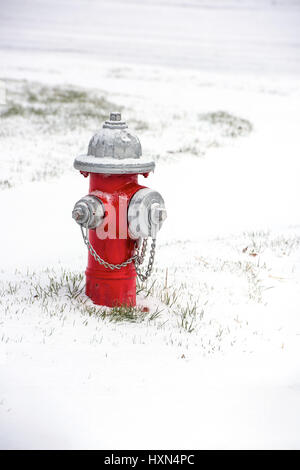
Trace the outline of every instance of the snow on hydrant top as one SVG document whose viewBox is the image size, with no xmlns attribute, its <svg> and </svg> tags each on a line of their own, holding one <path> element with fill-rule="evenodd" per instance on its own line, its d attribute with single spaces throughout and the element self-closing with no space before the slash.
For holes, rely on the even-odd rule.
<svg viewBox="0 0 300 470">
<path fill-rule="evenodd" d="M 81 155 L 74 160 L 74 167 L 80 171 L 97 173 L 116 174 L 148 173 L 154 170 L 155 164 L 153 160 L 147 160 L 142 157 L 142 148 L 138 137 L 128 130 L 128 125 L 121 118 L 121 113 L 113 111 L 110 115 L 110 119 L 105 121 L 102 127 L 91 139 L 89 143 L 87 155 Z"/>
</svg>

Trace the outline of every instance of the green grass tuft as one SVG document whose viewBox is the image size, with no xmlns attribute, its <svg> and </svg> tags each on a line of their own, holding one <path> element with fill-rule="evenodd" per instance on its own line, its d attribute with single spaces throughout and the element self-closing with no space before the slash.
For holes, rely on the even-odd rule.
<svg viewBox="0 0 300 470">
<path fill-rule="evenodd" d="M 229 137 L 234 138 L 248 135 L 252 131 L 253 127 L 250 121 L 246 119 L 236 116 L 225 111 L 218 111 L 214 112 L 199 114 L 198 117 L 199 121 L 207 122 L 211 124 L 212 126 L 217 127 L 221 130 L 221 134 L 225 137 Z"/>
</svg>

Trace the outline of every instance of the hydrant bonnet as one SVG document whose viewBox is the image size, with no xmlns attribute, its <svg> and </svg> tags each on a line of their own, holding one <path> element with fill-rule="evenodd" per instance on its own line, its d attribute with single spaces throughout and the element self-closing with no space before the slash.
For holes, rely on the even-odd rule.
<svg viewBox="0 0 300 470">
<path fill-rule="evenodd" d="M 121 120 L 121 113 L 115 112 L 110 114 L 110 119 L 104 122 L 103 127 L 90 139 L 87 155 L 81 155 L 75 158 L 74 165 L 76 169 L 81 171 L 105 174 L 125 174 L 148 173 L 154 170 L 155 164 L 153 160 L 147 160 L 142 157 L 142 151 L 139 139 L 129 131 L 126 123 Z"/>
</svg>

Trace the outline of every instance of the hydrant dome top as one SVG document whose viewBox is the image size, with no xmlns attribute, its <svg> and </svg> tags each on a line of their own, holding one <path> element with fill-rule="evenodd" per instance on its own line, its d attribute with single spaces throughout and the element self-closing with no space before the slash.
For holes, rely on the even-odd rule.
<svg viewBox="0 0 300 470">
<path fill-rule="evenodd" d="M 87 155 L 81 155 L 74 160 L 74 167 L 79 170 L 87 172 L 113 174 L 147 173 L 154 170 L 155 164 L 153 160 L 147 160 L 142 157 L 142 149 L 138 137 L 131 133 L 128 129 L 126 122 L 121 120 L 121 113 L 113 111 L 110 115 L 110 119 L 105 121 L 102 127 L 91 139 L 89 143 Z"/>
</svg>

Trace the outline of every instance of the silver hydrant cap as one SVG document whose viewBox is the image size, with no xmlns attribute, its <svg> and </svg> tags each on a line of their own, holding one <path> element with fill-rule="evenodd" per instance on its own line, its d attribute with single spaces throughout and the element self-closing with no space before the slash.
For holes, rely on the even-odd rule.
<svg viewBox="0 0 300 470">
<path fill-rule="evenodd" d="M 142 158 L 142 150 L 139 138 L 129 131 L 127 123 L 121 119 L 121 112 L 111 112 L 109 120 L 105 121 L 102 127 L 91 139 L 89 143 L 87 155 L 81 155 L 74 160 L 74 167 L 80 171 L 89 172 L 111 174 L 148 173 L 154 170 L 155 164 L 153 160 L 148 160 Z"/>
</svg>

